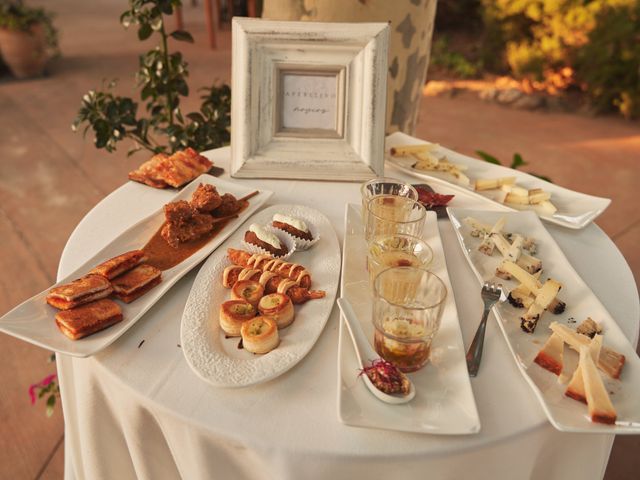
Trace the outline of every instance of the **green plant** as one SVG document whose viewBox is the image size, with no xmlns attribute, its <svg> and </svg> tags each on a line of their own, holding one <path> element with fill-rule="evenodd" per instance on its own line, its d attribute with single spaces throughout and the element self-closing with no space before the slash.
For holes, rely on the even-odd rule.
<svg viewBox="0 0 640 480">
<path fill-rule="evenodd" d="M 638 79 L 640 66 L 640 0 L 482 0 L 485 29 L 483 54 L 484 64 L 498 70 L 505 64 L 516 78 L 525 80 L 553 93 L 573 86 L 585 89 L 598 111 L 617 109 L 628 117 L 640 115 L 640 84 Z"/>
<path fill-rule="evenodd" d="M 47 397 L 46 404 L 46 414 L 48 417 L 52 416 L 57 399 L 60 395 L 60 390 L 57 378 L 57 373 L 48 375 L 40 381 L 30 386 L 28 391 L 32 405 L 35 405 L 37 399 L 41 399 L 46 396 Z M 50 364 L 55 361 L 55 353 L 50 355 L 48 360 Z"/>
<path fill-rule="evenodd" d="M 434 65 L 440 66 L 449 70 L 461 78 L 471 78 L 477 76 L 480 69 L 479 65 L 468 60 L 465 56 L 458 52 L 454 51 L 450 48 L 449 41 L 446 36 L 442 36 L 435 40 L 433 44 L 431 62 Z"/>
<path fill-rule="evenodd" d="M 181 2 L 177 0 L 130 0 L 130 8 L 121 15 L 120 21 L 125 28 L 136 24 L 138 40 L 144 41 L 154 34 L 159 36 L 160 44 L 139 57 L 139 69 L 136 76 L 141 100 L 144 104 L 147 116 L 139 115 L 137 103 L 132 98 L 115 95 L 112 91 L 115 85 L 114 81 L 107 84 L 105 91 L 89 91 L 83 98 L 81 107 L 72 125 L 74 130 L 85 123 L 84 134 L 91 127 L 95 135 L 95 146 L 111 152 L 115 151 L 118 143 L 126 138 L 135 141 L 129 155 L 143 148 L 154 153 L 171 152 L 188 147 L 201 151 L 221 146 L 229 142 L 230 108 L 231 91 L 227 85 L 216 85 L 202 90 L 200 111 L 183 114 L 180 107 L 181 97 L 189 96 L 189 88 L 187 83 L 188 67 L 180 52 L 169 52 L 169 39 L 193 43 L 192 35 L 183 30 L 167 31 L 163 16 L 171 15 Z"/>
<path fill-rule="evenodd" d="M 481 150 L 476 150 L 476 154 L 477 154 L 486 162 L 498 165 L 503 165 L 495 156 Z M 516 169 L 520 167 L 528 165 L 519 153 L 514 153 L 511 164 L 510 164 L 509 168 Z M 550 178 L 539 174 L 531 173 L 533 175 L 541 179 L 552 183 Z"/>
<path fill-rule="evenodd" d="M 640 117 L 640 0 L 616 5 L 609 5 L 597 14 L 595 28 L 590 32 L 587 44 L 577 52 L 575 65 L 576 75 L 588 85 L 588 92 L 596 111 L 606 111 L 617 109 L 627 118 Z"/>
<path fill-rule="evenodd" d="M 40 25 L 44 28 L 46 45 L 53 53 L 57 53 L 58 47 L 58 33 L 53 24 L 53 14 L 42 8 L 37 8 L 26 6 L 22 0 L 0 0 L 0 28 L 17 31 L 29 32 L 35 25 Z"/>
</svg>

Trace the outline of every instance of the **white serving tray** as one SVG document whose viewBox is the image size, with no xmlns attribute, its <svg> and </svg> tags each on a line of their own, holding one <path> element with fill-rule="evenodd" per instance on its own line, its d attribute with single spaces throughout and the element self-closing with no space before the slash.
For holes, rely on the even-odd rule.
<svg viewBox="0 0 640 480">
<path fill-rule="evenodd" d="M 137 322 L 177 281 L 203 260 L 213 251 L 265 202 L 271 197 L 272 191 L 261 190 L 259 194 L 249 200 L 249 207 L 242 212 L 238 218 L 230 221 L 221 232 L 195 253 L 177 265 L 163 272 L 161 283 L 141 297 L 129 304 L 118 301 L 122 309 L 124 320 L 104 330 L 84 338 L 73 341 L 60 332 L 55 322 L 57 310 L 47 304 L 45 298 L 51 287 L 24 302 L 0 318 L 0 331 L 53 351 L 78 357 L 86 357 L 94 354 L 105 348 L 115 341 Z M 142 248 L 163 223 L 165 217 L 162 208 L 165 203 L 158 199 L 157 211 L 132 226 L 112 241 L 77 269 L 53 286 L 67 283 L 84 275 L 95 266 L 108 259 L 130 250 Z M 171 201 L 182 200 L 189 200 L 193 192 L 201 182 L 216 186 L 220 193 L 230 193 L 239 198 L 249 194 L 254 190 L 237 183 L 219 179 L 204 173 L 180 191 Z M 116 217 L 119 212 L 112 212 Z"/>
<path fill-rule="evenodd" d="M 230 291 L 221 285 L 223 270 L 232 263 L 227 259 L 226 248 L 244 249 L 242 242 L 248 223 L 225 242 L 223 246 L 210 257 L 200 270 L 193 285 L 186 304 L 181 323 L 181 347 L 188 364 L 197 375 L 207 382 L 218 387 L 242 387 L 268 381 L 284 373 L 298 363 L 310 351 L 322 332 L 334 305 L 340 276 L 340 249 L 336 234 L 328 219 L 321 213 L 310 207 L 290 205 L 274 205 L 260 212 L 249 221 L 261 225 L 269 225 L 275 212 L 302 219 L 317 230 L 320 240 L 308 251 L 295 251 L 287 261 L 301 264 L 311 273 L 312 290 L 325 290 L 326 297 L 294 306 L 296 314 L 293 324 L 279 332 L 281 342 L 277 348 L 264 355 L 255 355 L 243 349 L 238 349 L 239 337 L 227 338 L 219 325 L 219 306 L 230 297 Z"/>
<path fill-rule="evenodd" d="M 508 281 L 495 277 L 495 269 L 502 259 L 497 253 L 490 257 L 476 250 L 482 239 L 470 236 L 470 228 L 462 220 L 467 217 L 473 217 L 486 224 L 494 224 L 502 215 L 507 219 L 503 231 L 519 233 L 534 238 L 538 244 L 536 256 L 543 261 L 542 278 L 554 278 L 563 285 L 558 297 L 567 303 L 566 311 L 558 315 L 545 312 L 532 335 L 521 331 L 519 317 L 525 311 L 512 306 L 507 302 L 502 302 L 493 309 L 516 364 L 536 395 L 553 426 L 561 431 L 583 433 L 640 434 L 640 360 L 634 349 L 611 316 L 595 295 L 576 272 L 539 219 L 533 212 L 493 212 L 455 208 L 448 208 L 449 217 L 471 268 L 480 282 L 490 281 L 503 284 L 509 290 L 517 285 L 517 281 Z M 586 405 L 563 395 L 567 385 L 558 382 L 558 377 L 533 362 L 534 358 L 551 333 L 549 325 L 553 320 L 574 328 L 588 316 L 603 325 L 605 345 L 625 355 L 626 362 L 619 381 L 602 375 L 619 418 L 615 425 L 592 423 L 588 417 Z M 577 364 L 578 354 L 565 345 L 564 355 L 565 373 L 571 374 Z M 595 255 L 582 261 L 597 262 L 599 258 Z M 491 347 L 485 341 L 485 348 Z"/>
<path fill-rule="evenodd" d="M 378 400 L 367 388 L 358 376 L 359 368 L 352 343 L 343 319 L 340 323 L 338 354 L 338 414 L 340 421 L 348 425 L 433 434 L 472 434 L 480 431 L 480 422 L 466 367 L 465 354 L 455 301 L 446 265 L 435 212 L 428 212 L 423 238 L 433 248 L 434 260 L 429 269 L 441 278 L 447 287 L 448 293 L 440 330 L 433 341 L 430 363 L 418 372 L 408 374 L 416 389 L 416 397 L 405 405 L 389 405 Z M 346 205 L 342 277 L 342 296 L 350 300 L 370 342 L 373 337 L 373 327 L 371 322 L 372 300 L 366 267 L 366 247 L 360 215 L 360 205 Z"/>
<path fill-rule="evenodd" d="M 477 178 L 495 178 L 509 176 L 516 177 L 517 184 L 529 189 L 536 188 L 542 188 L 552 194 L 551 200 L 559 210 L 553 215 L 539 215 L 543 220 L 572 229 L 580 229 L 585 227 L 599 216 L 611 203 L 610 199 L 593 196 L 573 191 L 543 180 L 527 173 L 469 157 L 443 147 L 439 146 L 434 150 L 438 154 L 444 154 L 452 162 L 469 167 L 465 174 L 473 180 Z M 423 144 L 429 142 L 398 132 L 386 137 L 386 160 L 403 172 L 415 177 L 430 180 L 436 183 L 445 184 L 459 191 L 472 195 L 481 202 L 496 205 L 507 211 L 516 211 L 516 209 L 491 199 L 490 193 L 477 192 L 470 188 L 455 183 L 455 179 L 446 173 L 416 170 L 410 166 L 415 163 L 416 159 L 405 157 L 393 157 L 388 153 L 391 147 L 400 145 Z"/>
</svg>

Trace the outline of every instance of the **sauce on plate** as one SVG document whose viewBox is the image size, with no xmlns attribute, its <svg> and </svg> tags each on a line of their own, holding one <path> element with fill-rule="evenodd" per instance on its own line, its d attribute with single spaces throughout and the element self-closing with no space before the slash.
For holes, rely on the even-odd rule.
<svg viewBox="0 0 640 480">
<path fill-rule="evenodd" d="M 177 248 L 171 247 L 161 235 L 161 231 L 164 224 L 160 227 L 142 249 L 148 258 L 146 263 L 155 267 L 163 271 L 167 270 L 177 265 L 192 255 L 207 244 L 211 240 L 216 237 L 232 219 L 227 220 L 215 223 L 211 231 L 199 238 L 179 244 Z M 237 213 L 239 214 L 248 207 L 249 202 L 244 201 L 242 207 Z"/>
</svg>

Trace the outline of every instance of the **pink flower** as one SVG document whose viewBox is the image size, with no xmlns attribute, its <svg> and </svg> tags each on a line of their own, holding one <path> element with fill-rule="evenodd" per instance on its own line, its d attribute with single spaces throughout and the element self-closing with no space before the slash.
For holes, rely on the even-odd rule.
<svg viewBox="0 0 640 480">
<path fill-rule="evenodd" d="M 37 386 L 37 384 L 32 384 L 29 388 L 29 394 L 32 406 L 33 405 L 34 405 L 36 401 L 35 389 Z"/>
<path fill-rule="evenodd" d="M 36 389 L 42 389 L 48 386 L 57 376 L 56 374 L 50 374 L 40 381 L 40 382 L 30 385 L 29 390 L 29 394 L 32 405 L 36 403 Z"/>
<path fill-rule="evenodd" d="M 50 374 L 41 381 L 40 384 L 43 387 L 45 387 L 49 385 L 57 376 L 56 374 Z"/>
</svg>

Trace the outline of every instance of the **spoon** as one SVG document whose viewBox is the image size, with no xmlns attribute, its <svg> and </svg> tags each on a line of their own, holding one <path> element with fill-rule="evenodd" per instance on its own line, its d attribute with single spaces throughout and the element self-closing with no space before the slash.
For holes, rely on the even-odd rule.
<svg viewBox="0 0 640 480">
<path fill-rule="evenodd" d="M 356 353 L 357 359 L 361 368 L 364 368 L 363 358 L 371 361 L 381 358 L 374 350 L 365 335 L 353 309 L 350 302 L 345 298 L 340 298 L 336 301 L 345 319 Z M 401 404 L 406 403 L 413 399 L 415 395 L 415 387 L 410 380 L 410 389 L 409 393 L 405 395 L 399 394 L 387 394 L 377 388 L 366 373 L 361 376 L 365 384 L 372 393 L 379 399 L 390 404 Z"/>
</svg>

